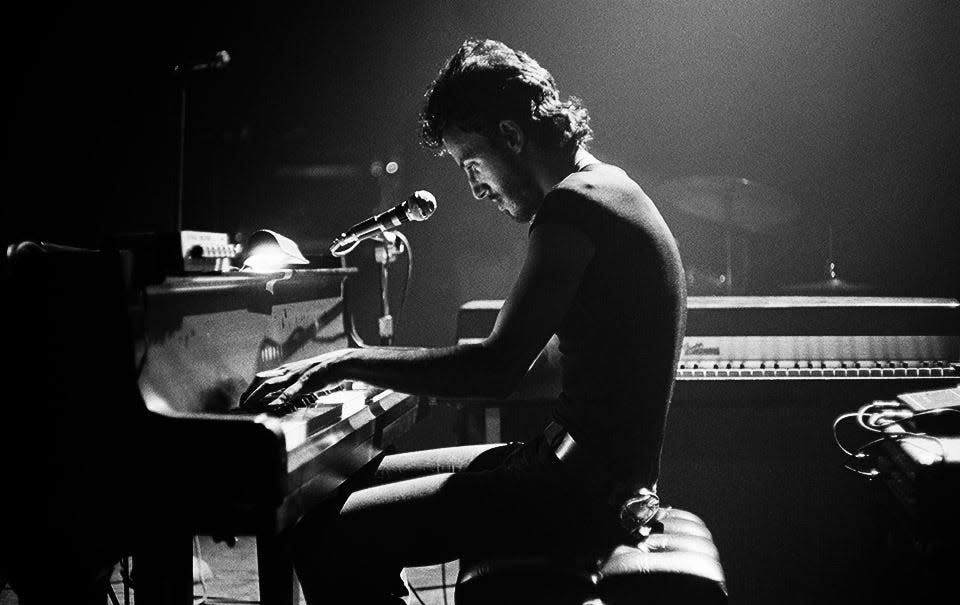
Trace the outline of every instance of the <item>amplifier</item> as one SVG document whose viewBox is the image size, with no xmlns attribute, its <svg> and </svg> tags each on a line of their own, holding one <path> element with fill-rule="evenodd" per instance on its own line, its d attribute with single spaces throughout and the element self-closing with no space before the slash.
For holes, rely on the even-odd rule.
<svg viewBox="0 0 960 605">
<path fill-rule="evenodd" d="M 234 266 L 234 261 L 239 255 L 240 246 L 231 242 L 228 233 L 197 231 L 175 231 L 122 234 L 111 237 L 107 243 L 107 247 L 128 251 L 134 258 L 134 282 L 141 284 L 161 283 L 167 276 L 218 273 L 229 272 Z"/>
</svg>

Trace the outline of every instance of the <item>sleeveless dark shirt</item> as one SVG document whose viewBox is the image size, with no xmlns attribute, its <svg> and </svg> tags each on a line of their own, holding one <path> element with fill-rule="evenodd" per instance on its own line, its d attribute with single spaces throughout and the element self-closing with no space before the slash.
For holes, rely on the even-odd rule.
<svg viewBox="0 0 960 605">
<path fill-rule="evenodd" d="M 686 298 L 684 274 L 675 240 L 654 204 L 627 174 L 613 165 L 592 164 L 564 179 L 546 195 L 530 227 L 531 232 L 542 224 L 561 223 L 581 230 L 594 244 L 597 250 L 587 269 L 575 298 L 558 332 L 562 388 L 556 416 L 578 443 L 597 453 L 614 471 L 637 487 L 656 485 L 665 424 L 685 322 Z"/>
</svg>

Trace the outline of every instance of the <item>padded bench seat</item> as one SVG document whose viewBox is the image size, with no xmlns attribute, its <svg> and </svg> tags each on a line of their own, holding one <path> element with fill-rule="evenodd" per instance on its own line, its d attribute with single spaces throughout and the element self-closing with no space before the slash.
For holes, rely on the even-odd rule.
<svg viewBox="0 0 960 605">
<path fill-rule="evenodd" d="M 617 544 L 605 551 L 582 555 L 532 554 L 516 554 L 461 561 L 455 601 L 457 605 L 506 604 L 515 603 L 529 605 L 541 603 L 582 605 L 661 604 L 726 604 L 727 593 L 719 555 L 710 533 L 700 518 L 682 510 L 663 508 L 658 512 L 651 534 L 639 544 Z"/>
</svg>

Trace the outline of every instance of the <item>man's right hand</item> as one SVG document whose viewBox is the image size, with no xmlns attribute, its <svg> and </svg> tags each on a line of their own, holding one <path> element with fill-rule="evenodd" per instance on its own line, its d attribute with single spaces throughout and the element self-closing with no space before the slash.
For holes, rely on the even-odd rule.
<svg viewBox="0 0 960 605">
<path fill-rule="evenodd" d="M 300 395 L 311 391 L 320 390 L 339 381 L 333 374 L 332 370 L 335 363 L 344 357 L 345 350 L 334 351 L 304 360 L 285 364 L 273 369 L 257 373 L 253 381 L 240 398 L 239 407 L 243 410 L 255 411 L 264 409 L 269 405 L 284 405 Z"/>
</svg>

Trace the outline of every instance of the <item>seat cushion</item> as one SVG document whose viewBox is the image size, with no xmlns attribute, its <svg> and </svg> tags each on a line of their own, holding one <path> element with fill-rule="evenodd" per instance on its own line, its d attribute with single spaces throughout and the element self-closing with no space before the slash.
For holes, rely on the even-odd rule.
<svg viewBox="0 0 960 605">
<path fill-rule="evenodd" d="M 665 507 L 658 513 L 651 535 L 637 544 L 616 544 L 602 550 L 575 554 L 522 553 L 461 560 L 456 596 L 457 605 L 489 603 L 521 603 L 582 604 L 587 602 L 614 605 L 625 603 L 725 603 L 727 594 L 718 552 L 710 533 L 701 519 L 685 511 Z"/>
</svg>

